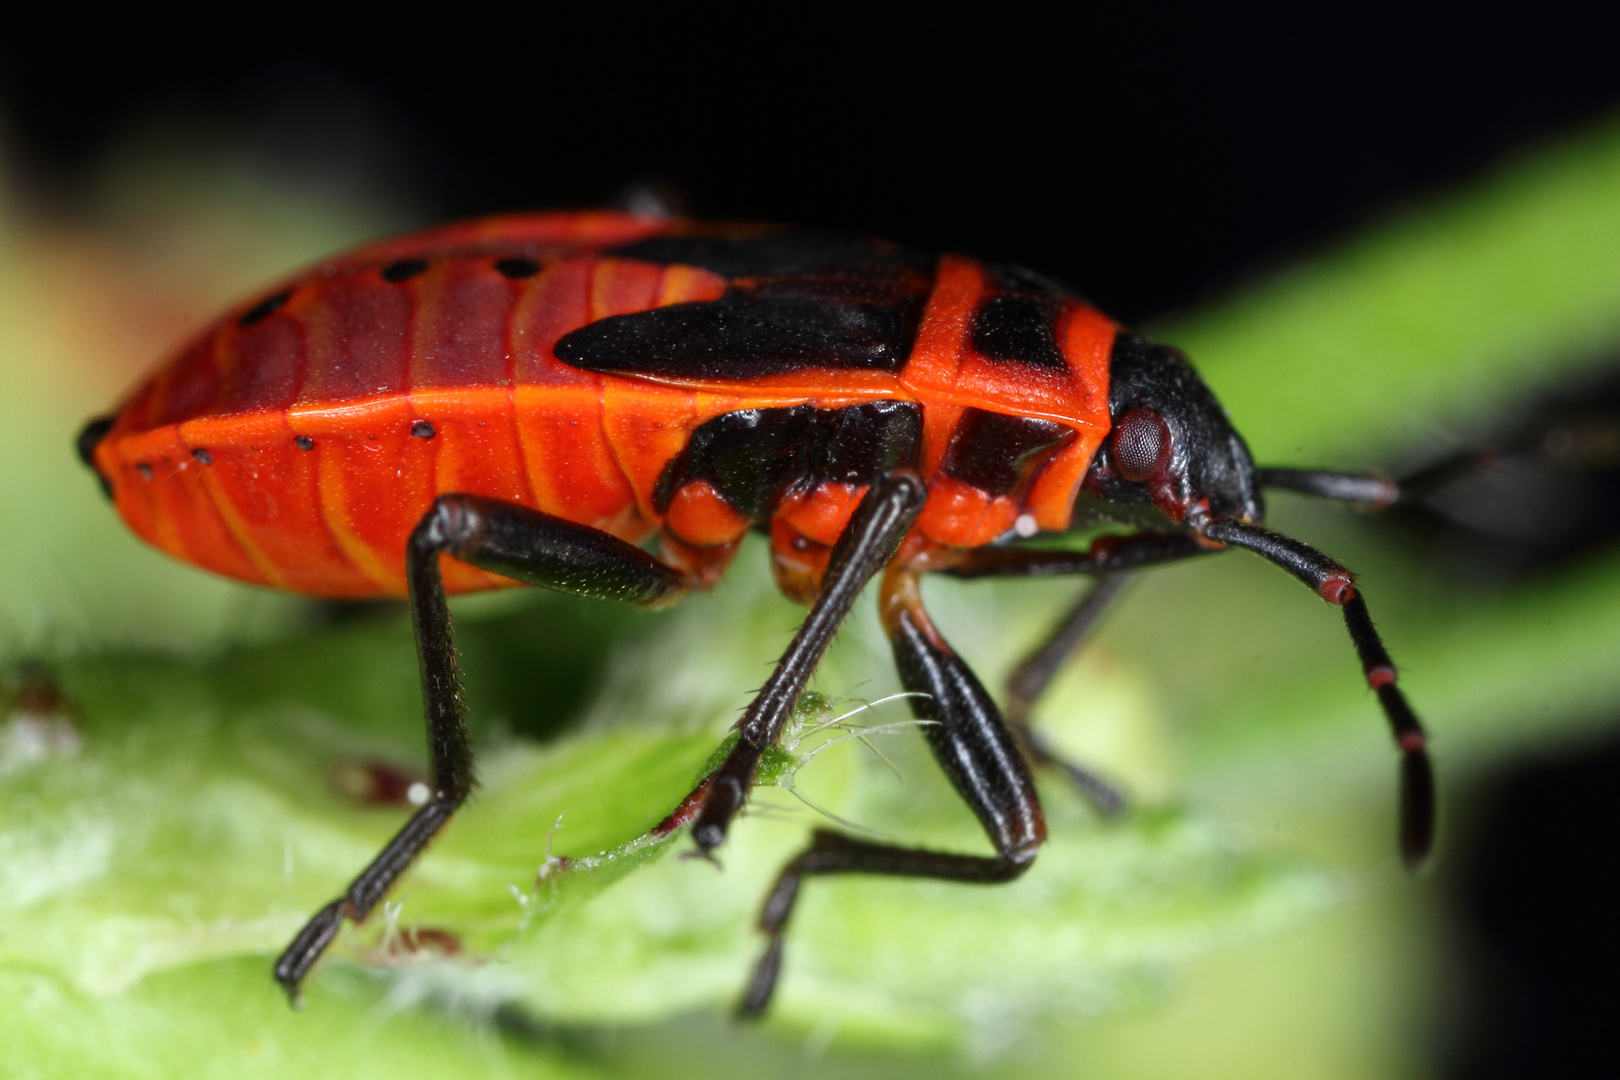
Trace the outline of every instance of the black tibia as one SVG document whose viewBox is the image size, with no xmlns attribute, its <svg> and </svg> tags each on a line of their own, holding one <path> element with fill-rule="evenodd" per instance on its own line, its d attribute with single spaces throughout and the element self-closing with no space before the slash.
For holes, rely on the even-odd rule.
<svg viewBox="0 0 1620 1080">
<path fill-rule="evenodd" d="M 763 751 L 777 741 L 794 706 L 833 637 L 863 587 L 888 562 L 924 504 L 927 492 L 921 479 L 910 469 L 897 469 L 877 481 L 866 493 L 831 554 L 819 597 L 780 660 L 738 724 L 738 741 L 725 760 L 707 780 L 711 787 L 692 831 L 696 844 L 705 855 L 723 843 L 731 819 L 744 805 Z"/>
<path fill-rule="evenodd" d="M 998 576 L 1031 577 L 1062 575 L 1102 575 L 1161 564 L 1210 553 L 1212 549 L 1202 545 L 1188 534 L 1143 532 L 1134 534 L 1105 536 L 1095 539 L 1087 550 L 1064 550 L 1009 547 L 987 547 L 972 550 L 959 562 L 944 571 L 954 576 L 967 579 Z"/>
<path fill-rule="evenodd" d="M 972 671 L 943 641 L 919 606 L 900 609 L 890 632 L 898 672 L 904 689 L 918 696 L 907 699 L 916 718 L 935 722 L 922 729 L 933 751 L 954 786 L 978 816 L 1002 860 L 1029 862 L 1045 835 L 1045 823 L 1025 761 L 993 700 Z"/>
<path fill-rule="evenodd" d="M 460 494 L 441 496 L 412 534 L 412 554 L 421 545 L 423 555 L 445 553 L 485 570 L 538 586 L 574 595 L 647 607 L 660 606 L 677 600 L 687 584 L 682 574 L 637 548 L 606 533 L 499 500 Z"/>
<path fill-rule="evenodd" d="M 675 599 L 686 586 L 681 575 L 638 549 L 603 533 L 506 502 L 475 496 L 451 494 L 439 497 L 414 529 L 407 546 L 407 572 L 434 786 L 426 803 L 342 895 L 317 913 L 278 959 L 273 972 L 296 1003 L 299 984 L 337 934 L 344 918 L 362 921 L 466 798 L 474 783 L 473 755 L 439 562 L 443 554 L 528 583 L 579 595 L 651 607 Z"/>
<path fill-rule="evenodd" d="M 1123 791 L 1093 771 L 1061 756 L 1029 722 L 1030 711 L 1062 666 L 1074 655 L 1093 631 L 1105 611 L 1122 592 L 1130 579 L 1129 573 L 1105 574 L 1076 604 L 1048 638 L 1019 665 L 1008 680 L 1007 722 L 1033 761 L 1061 769 L 1100 812 L 1111 818 L 1126 810 L 1127 800 Z"/>
<path fill-rule="evenodd" d="M 1302 494 L 1380 509 L 1397 501 L 1403 495 L 1403 486 L 1390 478 L 1377 473 L 1347 473 L 1317 470 L 1269 468 L 1259 470 L 1260 483 L 1265 487 L 1289 490 Z"/>
<path fill-rule="evenodd" d="M 1213 551 L 1186 534 L 1147 532 L 1099 537 L 1084 551 L 1017 548 L 981 548 L 967 554 L 962 561 L 944 572 L 963 578 L 999 576 L 1028 577 L 1081 574 L 1103 578 L 1073 609 L 1048 642 L 1025 660 L 1009 681 L 1008 720 L 1033 761 L 1060 768 L 1101 813 L 1114 817 L 1126 808 L 1127 798 L 1115 785 L 1084 766 L 1061 757 L 1028 723 L 1029 710 L 1066 660 L 1087 637 L 1106 608 L 1125 585 L 1130 570 L 1207 554 Z"/>
<path fill-rule="evenodd" d="M 957 854 L 862 841 L 827 830 L 816 830 L 809 847 L 783 869 L 760 914 L 759 926 L 769 939 L 737 1011 L 742 1016 L 758 1016 L 768 1005 L 780 972 L 784 933 L 805 876 L 852 873 L 918 877 L 973 883 L 1002 883 L 1017 877 L 1031 865 L 1046 834 L 1045 822 L 1027 765 L 993 701 L 973 673 L 939 637 L 919 605 L 900 606 L 886 621 L 903 686 L 918 696 L 909 699 L 915 717 L 933 722 L 923 729 L 931 748 L 955 788 L 974 811 L 998 853 L 994 857 Z"/>
<path fill-rule="evenodd" d="M 1212 519 L 1203 525 L 1204 536 L 1225 544 L 1247 548 L 1289 571 L 1330 602 L 1340 606 L 1369 686 L 1375 691 L 1401 753 L 1400 848 L 1408 865 L 1421 865 L 1432 850 L 1435 818 L 1435 789 L 1424 729 L 1397 685 L 1397 671 L 1373 624 L 1365 602 L 1348 571 L 1326 555 L 1303 543 L 1258 527 L 1222 519 Z"/>
</svg>

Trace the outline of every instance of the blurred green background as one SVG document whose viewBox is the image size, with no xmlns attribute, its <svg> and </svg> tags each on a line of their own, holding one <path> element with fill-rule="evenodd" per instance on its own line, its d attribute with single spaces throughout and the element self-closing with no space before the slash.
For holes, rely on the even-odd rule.
<svg viewBox="0 0 1620 1080">
<path fill-rule="evenodd" d="M 1446 850 L 1464 841 L 1481 782 L 1521 754 L 1556 754 L 1611 733 L 1620 693 L 1620 554 L 1601 551 L 1516 583 L 1486 588 L 1444 575 L 1399 533 L 1352 512 L 1275 496 L 1272 521 L 1356 568 L 1412 699 L 1434 734 L 1444 833 L 1438 870 L 1410 878 L 1394 853 L 1394 754 L 1336 615 L 1285 575 L 1241 553 L 1146 575 L 1042 706 L 1037 720 L 1062 747 L 1124 781 L 1139 805 L 1124 822 L 1104 823 L 1055 777 L 1041 778 L 1054 836 L 1033 872 L 1011 887 L 983 890 L 904 881 L 814 881 L 793 927 L 783 990 L 767 1023 L 739 1030 L 723 1018 L 758 945 L 749 923 L 769 878 L 821 817 L 787 790 L 766 790 L 726 850 L 723 871 L 649 847 L 546 873 L 546 854 L 588 856 L 632 842 L 685 792 L 801 615 L 773 592 L 757 543 L 718 589 L 665 614 L 641 615 L 525 592 L 456 604 L 485 785 L 379 915 L 344 937 L 293 1014 L 268 976 L 269 960 L 308 913 L 347 881 L 404 817 L 355 797 L 351 779 L 376 762 L 406 773 L 423 765 L 409 626 L 396 612 L 350 619 L 171 564 L 124 531 L 70 451 L 72 436 L 171 345 L 249 288 L 343 245 L 420 223 L 421 211 L 368 189 L 300 187 L 173 124 L 139 128 L 105 148 L 74 199 L 52 200 L 13 155 L 0 179 L 0 637 L 11 711 L 0 739 L 0 1059 L 15 1076 L 497 1076 L 872 1075 L 1370 1077 L 1436 1074 L 1463 991 L 1468 946 L 1445 901 Z M 1468 440 L 1513 400 L 1584 370 L 1620 344 L 1620 124 L 1605 121 L 1515 157 L 1150 329 L 1190 352 L 1262 462 L 1392 468 Z M 876 737 L 894 769 L 850 740 L 804 762 L 792 785 L 825 810 L 886 835 L 975 850 L 984 844 L 910 730 Z M 935 618 L 994 687 L 1080 586 L 928 583 Z M 816 679 L 830 709 L 896 689 L 872 610 L 864 603 Z M 890 703 L 853 719 L 881 725 L 906 715 Z"/>
</svg>

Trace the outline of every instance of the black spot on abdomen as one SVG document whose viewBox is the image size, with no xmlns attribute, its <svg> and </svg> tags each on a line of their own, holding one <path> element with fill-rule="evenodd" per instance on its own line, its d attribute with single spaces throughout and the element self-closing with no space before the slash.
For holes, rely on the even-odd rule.
<svg viewBox="0 0 1620 1080">
<path fill-rule="evenodd" d="M 385 266 L 380 272 L 383 279 L 391 283 L 403 283 L 425 272 L 428 266 L 427 260 L 419 258 L 409 258 L 396 261 Z"/>
<path fill-rule="evenodd" d="M 291 290 L 286 290 L 265 299 L 239 317 L 238 325 L 243 328 L 249 328 L 260 322 L 282 308 L 292 296 Z"/>
<path fill-rule="evenodd" d="M 511 280 L 523 280 L 534 276 L 540 271 L 540 264 L 533 260 L 525 258 L 515 257 L 498 259 L 494 264 L 495 269 L 503 276 Z"/>
</svg>

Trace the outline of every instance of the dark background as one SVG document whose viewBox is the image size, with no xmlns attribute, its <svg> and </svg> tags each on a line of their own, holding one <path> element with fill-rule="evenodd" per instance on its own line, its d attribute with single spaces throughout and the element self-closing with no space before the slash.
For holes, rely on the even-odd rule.
<svg viewBox="0 0 1620 1080">
<path fill-rule="evenodd" d="M 1067 281 L 1127 323 L 1167 312 L 1620 106 L 1619 27 L 1594 8 L 1527 6 L 1516 11 L 1360 5 L 1238 11 L 1014 6 L 665 8 L 527 7 L 525 16 L 436 10 L 428 20 L 397 6 L 364 17 L 336 8 L 237 6 L 207 14 L 49 12 L 7 15 L 0 27 L 0 109 L 29 187 L 70 198 L 109 141 L 149 116 L 186 117 L 196 130 L 294 181 L 389 194 L 427 220 L 524 207 L 601 205 L 635 179 L 664 178 L 703 216 L 803 222 L 1024 263 Z M 1476 819 L 1454 830 L 1439 887 L 1448 890 L 1472 939 L 1462 945 L 1460 1009 L 1441 1055 L 1457 1077 L 1549 1076 L 1620 1062 L 1607 1032 L 1620 1001 L 1611 973 L 1620 967 L 1620 885 L 1612 879 L 1619 745 L 1571 762 L 1534 762 L 1475 793 Z"/>
<path fill-rule="evenodd" d="M 697 214 L 830 226 L 1025 263 L 1068 281 L 1123 320 L 1145 319 L 1415 195 L 1462 179 L 1528 143 L 1597 115 L 1620 99 L 1612 27 L 1583 11 L 1538 5 L 1513 13 L 1353 5 L 1228 11 L 1007 5 L 846 8 L 796 6 L 621 8 L 573 3 L 476 18 L 440 4 L 428 19 L 395 7 L 365 18 L 335 6 L 231 5 L 209 15 L 34 9 L 0 24 L 0 93 L 32 162 L 68 173 L 133 118 L 163 109 L 214 115 L 275 167 L 407 192 L 437 218 L 505 209 L 600 204 L 630 179 L 656 173 L 681 185 Z"/>
</svg>

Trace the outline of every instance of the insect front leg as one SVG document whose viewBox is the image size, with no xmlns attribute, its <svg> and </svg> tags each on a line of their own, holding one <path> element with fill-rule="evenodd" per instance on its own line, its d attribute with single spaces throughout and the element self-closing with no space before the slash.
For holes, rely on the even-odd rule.
<svg viewBox="0 0 1620 1080">
<path fill-rule="evenodd" d="M 514 504 L 473 495 L 451 494 L 439 497 L 413 530 L 407 546 L 407 572 L 432 770 L 432 795 L 345 892 L 315 915 L 278 959 L 273 973 L 296 1004 L 301 981 L 338 933 L 345 918 L 361 922 L 460 806 L 475 783 L 473 753 L 439 561 L 446 554 L 489 571 L 562 592 L 653 608 L 678 600 L 688 584 L 683 575 L 616 537 Z"/>
<path fill-rule="evenodd" d="M 755 1017 L 767 1008 L 780 974 L 784 934 L 805 877 L 854 873 L 914 877 L 983 884 L 1009 882 L 1028 870 L 1046 836 L 1045 820 L 1029 769 L 1008 726 L 977 677 L 940 636 L 921 605 L 915 571 L 892 567 L 885 579 L 881 609 L 903 686 L 914 694 L 909 703 L 916 718 L 932 722 L 923 729 L 932 751 L 954 787 L 975 813 L 996 851 L 994 856 L 969 855 L 869 842 L 828 830 L 816 830 L 809 847 L 784 868 L 764 904 L 758 924 L 769 940 L 737 1009 L 740 1016 Z"/>
<path fill-rule="evenodd" d="M 737 725 L 738 740 L 726 759 L 700 786 L 703 800 L 693 828 L 693 840 L 706 857 L 723 843 L 731 820 L 745 803 L 764 750 L 778 741 L 791 711 L 864 585 L 886 565 L 926 502 L 926 488 L 916 472 L 901 467 L 878 479 L 865 494 L 831 553 L 819 596 L 777 665 Z"/>
</svg>

